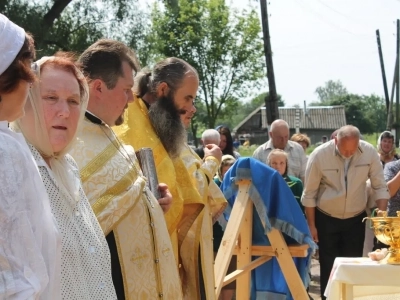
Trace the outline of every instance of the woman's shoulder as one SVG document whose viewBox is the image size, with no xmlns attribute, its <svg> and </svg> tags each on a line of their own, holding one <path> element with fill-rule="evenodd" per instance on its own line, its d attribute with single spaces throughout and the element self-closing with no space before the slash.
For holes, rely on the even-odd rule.
<svg viewBox="0 0 400 300">
<path fill-rule="evenodd" d="M 17 166 L 24 163 L 33 163 L 31 159 L 31 154 L 27 145 L 21 136 L 21 139 L 14 136 L 0 131 L 0 161 L 10 162 L 10 161 L 14 162 L 18 162 Z M 4 167 L 4 163 L 0 164 Z"/>
<path fill-rule="evenodd" d="M 299 178 L 292 175 L 287 175 L 288 178 L 292 181 L 297 182 L 301 182 L 301 180 Z"/>
</svg>

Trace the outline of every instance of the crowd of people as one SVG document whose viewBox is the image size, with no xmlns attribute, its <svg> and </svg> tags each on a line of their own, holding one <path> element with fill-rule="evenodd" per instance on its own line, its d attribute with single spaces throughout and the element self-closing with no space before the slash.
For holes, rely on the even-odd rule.
<svg viewBox="0 0 400 300">
<path fill-rule="evenodd" d="M 372 230 L 362 220 L 375 209 L 387 211 L 389 216 L 397 216 L 396 212 L 400 209 L 400 162 L 396 153 L 394 135 L 388 131 L 382 132 L 377 142 L 377 148 L 362 140 L 359 129 L 351 125 L 344 126 L 333 133 L 330 142 L 324 137 L 317 147 L 307 157 L 304 152 L 310 146 L 310 139 L 304 134 L 299 133 L 295 134 L 289 139 L 289 125 L 283 120 L 276 120 L 271 125 L 270 140 L 256 149 L 253 156 L 262 162 L 266 162 L 284 176 L 300 206 L 304 211 L 311 235 L 318 246 L 320 269 L 321 298 L 325 299 L 324 294 L 333 264 L 336 257 L 361 257 L 378 248 L 389 247 L 375 239 Z"/>
<path fill-rule="evenodd" d="M 240 158 L 237 145 L 228 127 L 222 126 L 204 131 L 200 148 L 194 150 L 188 145 L 186 132 L 196 111 L 194 103 L 199 87 L 199 78 L 196 70 L 187 61 L 171 57 L 160 61 L 151 69 L 141 69 L 134 51 L 118 40 L 100 39 L 76 57 L 69 53 L 59 53 L 37 60 L 33 37 L 0 13 L 0 163 L 2 167 L 0 174 L 0 240 L 0 299 L 215 299 L 214 259 L 222 240 L 224 224 L 221 217 L 228 204 L 220 187 L 226 173 Z M 341 256 L 362 256 L 364 247 L 381 247 L 371 236 L 368 244 L 365 225 L 362 220 L 367 214 L 366 208 L 385 210 L 392 216 L 400 209 L 400 166 L 392 134 L 384 131 L 378 141 L 378 154 L 372 145 L 362 140 L 358 129 L 350 125 L 340 128 L 329 142 L 326 138 L 307 158 L 305 151 L 310 145 L 310 139 L 305 134 L 295 134 L 289 141 L 289 125 L 283 120 L 276 120 L 271 124 L 269 140 L 255 150 L 253 157 L 276 170 L 292 192 L 308 224 L 310 234 L 319 247 L 322 298 L 335 257 Z M 134 151 L 151 147 L 159 185 L 157 194 L 151 191 Z M 219 300 L 234 299 L 235 283 L 223 287 Z M 236 270 L 236 260 L 232 259 L 228 271 Z"/>
</svg>

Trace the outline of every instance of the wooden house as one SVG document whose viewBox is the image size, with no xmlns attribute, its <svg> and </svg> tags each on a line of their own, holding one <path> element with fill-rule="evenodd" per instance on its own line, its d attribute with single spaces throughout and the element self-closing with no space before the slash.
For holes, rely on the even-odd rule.
<svg viewBox="0 0 400 300">
<path fill-rule="evenodd" d="M 290 136 L 295 133 L 298 132 L 307 134 L 311 140 L 311 145 L 321 141 L 323 136 L 327 136 L 328 140 L 330 139 L 330 135 L 337 129 L 345 125 L 346 125 L 345 110 L 345 106 L 310 106 L 305 108 L 295 107 L 279 107 L 279 118 L 284 120 L 289 124 L 290 130 Z M 263 104 L 251 113 L 232 130 L 233 134 L 241 140 L 242 144 L 245 139 L 249 138 L 251 144 L 264 144 L 269 138 L 265 104 Z"/>
</svg>

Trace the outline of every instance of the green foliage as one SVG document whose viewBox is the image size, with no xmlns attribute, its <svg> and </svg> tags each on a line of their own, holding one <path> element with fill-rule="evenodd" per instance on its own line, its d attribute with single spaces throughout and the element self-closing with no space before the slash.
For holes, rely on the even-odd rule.
<svg viewBox="0 0 400 300">
<path fill-rule="evenodd" d="M 199 100 L 196 105 L 198 109 L 197 122 L 203 123 L 207 128 L 214 128 L 219 115 L 230 115 L 238 109 L 239 99 L 246 96 L 259 85 L 264 75 L 262 41 L 260 37 L 261 29 L 257 12 L 252 10 L 239 13 L 232 10 L 227 6 L 224 0 L 178 0 L 179 7 L 169 5 L 167 0 L 164 6 L 156 2 L 152 10 L 151 18 L 152 22 L 152 28 L 149 40 L 152 46 L 153 58 L 155 60 L 165 57 L 179 57 L 189 62 L 198 71 L 200 82 Z"/>
<path fill-rule="evenodd" d="M 369 143 L 375 147 L 376 147 L 378 138 L 382 131 L 374 133 L 370 134 L 367 134 L 363 135 L 363 140 Z"/>
<path fill-rule="evenodd" d="M 363 134 L 378 132 L 382 132 L 386 127 L 387 114 L 384 99 L 376 95 L 360 95 L 349 93 L 340 81 L 334 81 L 330 80 L 322 87 L 318 87 L 316 90 L 320 102 L 312 103 L 310 105 L 345 105 L 346 123 L 358 127 Z"/>
<path fill-rule="evenodd" d="M 10 18 L 15 23 L 25 28 L 32 33 L 35 39 L 36 47 L 39 57 L 46 55 L 51 55 L 60 50 L 65 51 L 73 51 L 79 53 L 86 49 L 90 45 L 100 38 L 105 37 L 117 39 L 126 42 L 135 49 L 140 48 L 140 43 L 135 42 L 138 40 L 143 40 L 146 32 L 142 27 L 146 26 L 145 21 L 146 16 L 140 13 L 137 1 L 119 0 L 85 1 L 57 0 L 58 1 L 45 0 L 41 1 L 13 0 L 10 1 L 0 0 L 0 11 Z M 58 5 L 63 8 L 59 10 L 54 9 Z"/>
<path fill-rule="evenodd" d="M 232 129 L 236 126 L 243 120 L 252 112 L 263 104 L 265 104 L 265 98 L 270 93 L 266 92 L 263 92 L 248 102 L 244 102 L 240 100 L 237 103 L 236 109 L 229 113 L 225 113 L 220 116 L 217 120 L 217 124 L 223 124 L 227 126 Z M 278 106 L 281 107 L 285 106 L 285 102 L 278 93 Z"/>
<path fill-rule="evenodd" d="M 367 96 L 363 95 L 347 94 L 349 95 L 338 97 L 337 99 L 330 102 L 330 105 L 345 105 L 346 120 L 347 124 L 355 126 L 359 128 L 362 134 L 366 134 L 370 133 L 379 132 L 385 130 L 386 124 L 386 110 L 384 102 L 384 99 L 374 95 Z"/>
<path fill-rule="evenodd" d="M 347 89 L 345 88 L 340 80 L 335 81 L 331 80 L 330 80 L 326 82 L 325 81 L 325 85 L 321 87 L 316 88 L 315 92 L 318 96 L 319 102 L 320 100 L 319 105 L 328 105 L 328 103 L 340 97 L 346 96 L 348 93 Z"/>
<path fill-rule="evenodd" d="M 255 144 L 248 147 L 246 147 L 240 146 L 238 151 L 242 157 L 252 157 L 254 152 L 257 148 L 258 146 L 260 146 Z"/>
</svg>

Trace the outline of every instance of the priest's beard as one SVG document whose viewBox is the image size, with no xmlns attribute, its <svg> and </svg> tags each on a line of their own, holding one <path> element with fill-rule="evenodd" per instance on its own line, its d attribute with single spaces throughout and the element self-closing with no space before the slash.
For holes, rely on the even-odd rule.
<svg viewBox="0 0 400 300">
<path fill-rule="evenodd" d="M 186 130 L 181 122 L 179 110 L 175 106 L 172 96 L 168 95 L 157 99 L 156 102 L 151 105 L 148 114 L 153 127 L 155 131 L 169 155 L 173 159 L 179 157 L 187 138 L 186 135 Z"/>
</svg>

